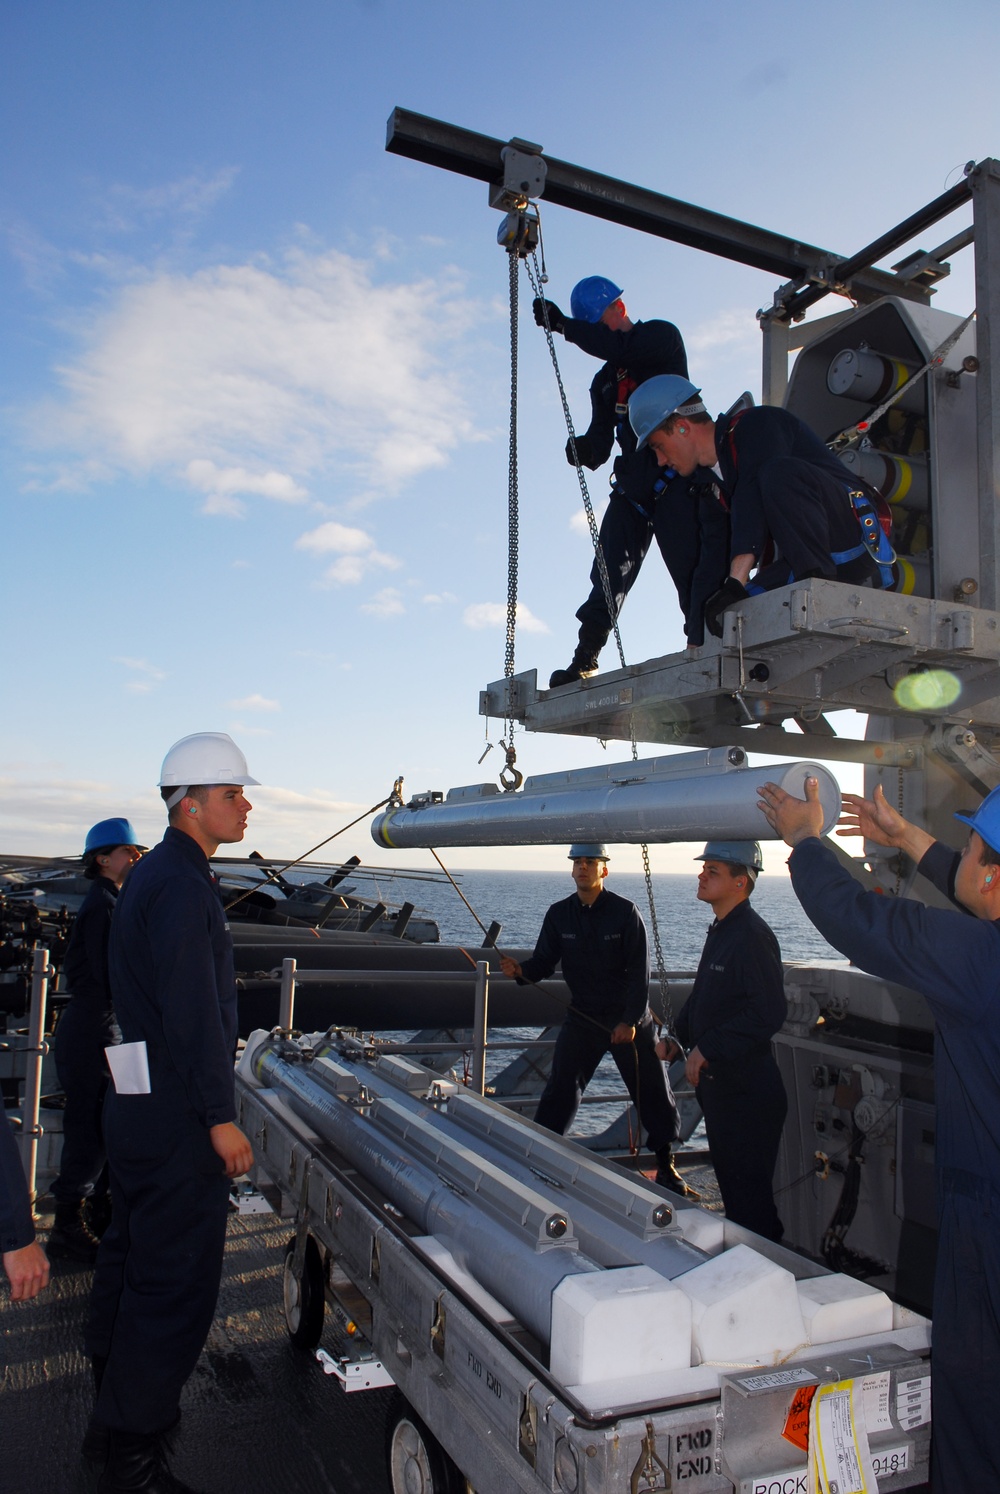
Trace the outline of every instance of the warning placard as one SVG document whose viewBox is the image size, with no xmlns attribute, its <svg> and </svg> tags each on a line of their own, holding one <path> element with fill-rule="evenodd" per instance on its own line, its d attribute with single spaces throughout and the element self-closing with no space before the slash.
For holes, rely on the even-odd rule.
<svg viewBox="0 0 1000 1494">
<path fill-rule="evenodd" d="M 781 1436 L 805 1453 L 808 1449 L 809 1431 L 809 1416 L 812 1400 L 818 1387 L 814 1385 L 799 1387 L 793 1396 Z"/>
</svg>

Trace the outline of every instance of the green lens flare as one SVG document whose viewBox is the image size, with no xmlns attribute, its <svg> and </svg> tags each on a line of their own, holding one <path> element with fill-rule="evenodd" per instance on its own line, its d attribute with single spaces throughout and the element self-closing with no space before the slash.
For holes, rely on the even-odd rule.
<svg viewBox="0 0 1000 1494">
<path fill-rule="evenodd" d="M 953 704 L 961 695 L 961 684 L 959 679 L 949 671 L 940 669 L 910 674 L 901 679 L 894 688 L 894 695 L 897 702 L 903 709 L 917 711 L 944 709 Z"/>
</svg>

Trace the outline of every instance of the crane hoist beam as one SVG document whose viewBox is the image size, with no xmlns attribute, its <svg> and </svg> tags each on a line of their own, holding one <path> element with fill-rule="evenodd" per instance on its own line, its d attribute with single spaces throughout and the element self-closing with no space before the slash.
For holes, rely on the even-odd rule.
<svg viewBox="0 0 1000 1494">
<path fill-rule="evenodd" d="M 544 200 L 695 248 L 795 281 L 832 290 L 841 279 L 832 272 L 849 265 L 852 296 L 863 304 L 889 294 L 929 305 L 929 287 L 855 262 L 848 257 L 540 153 L 546 167 Z M 502 153 L 510 143 L 524 150 L 525 141 L 507 142 L 397 107 L 387 123 L 387 151 L 496 185 L 504 180 Z"/>
</svg>

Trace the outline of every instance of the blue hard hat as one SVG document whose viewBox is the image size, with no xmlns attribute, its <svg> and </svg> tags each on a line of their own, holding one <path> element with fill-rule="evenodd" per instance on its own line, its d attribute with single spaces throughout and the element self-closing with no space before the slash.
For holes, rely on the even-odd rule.
<svg viewBox="0 0 1000 1494">
<path fill-rule="evenodd" d="M 716 840 L 706 843 L 703 852 L 693 859 L 703 861 L 712 860 L 734 865 L 744 866 L 755 874 L 762 870 L 762 854 L 759 842 L 746 840 Z"/>
<path fill-rule="evenodd" d="M 577 283 L 571 294 L 571 313 L 573 318 L 596 324 L 607 308 L 622 295 L 622 290 L 613 281 L 601 276 L 589 276 Z"/>
<path fill-rule="evenodd" d="M 569 850 L 569 859 L 599 859 L 608 860 L 609 856 L 606 846 L 601 843 L 574 843 Z"/>
<path fill-rule="evenodd" d="M 994 851 L 1000 851 L 1000 787 L 993 789 L 982 801 L 976 810 L 970 815 L 956 813 L 954 817 L 966 824 L 977 832 L 985 843 Z"/>
<path fill-rule="evenodd" d="M 629 417 L 632 428 L 638 439 L 637 450 L 643 449 L 653 431 L 671 415 L 683 408 L 690 414 L 704 412 L 705 407 L 698 397 L 702 391 L 689 380 L 679 375 L 658 375 L 645 381 L 636 388 L 629 401 Z"/>
<path fill-rule="evenodd" d="M 133 846 L 143 851 L 148 849 L 138 841 L 135 830 L 128 819 L 121 817 L 104 819 L 91 827 L 87 834 L 84 849 L 84 855 L 106 848 L 124 845 Z"/>
</svg>

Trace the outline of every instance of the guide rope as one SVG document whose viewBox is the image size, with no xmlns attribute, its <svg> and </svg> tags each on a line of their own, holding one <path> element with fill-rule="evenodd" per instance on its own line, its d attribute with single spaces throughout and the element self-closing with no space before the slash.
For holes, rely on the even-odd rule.
<svg viewBox="0 0 1000 1494">
<path fill-rule="evenodd" d="M 274 870 L 251 888 L 249 888 L 224 906 L 227 912 L 248 897 L 252 895 L 271 882 L 278 881 L 287 871 L 292 869 L 320 849 L 382 808 L 392 803 L 398 797 L 397 790 L 402 781 L 400 778 L 392 794 L 376 804 L 292 861 L 281 867 Z"/>
<path fill-rule="evenodd" d="M 930 371 L 941 366 L 949 353 L 976 316 L 975 309 L 960 324 L 954 331 L 937 346 L 923 365 L 919 368 L 889 396 L 860 421 L 844 429 L 826 444 L 836 454 L 870 435 L 872 426 Z M 970 363 L 969 372 L 978 365 L 973 359 Z"/>
<path fill-rule="evenodd" d="M 525 267 L 534 295 L 542 303 L 544 330 L 555 375 L 566 425 L 574 456 L 576 469 L 608 615 L 612 622 L 613 633 L 621 667 L 627 667 L 615 605 L 595 514 L 587 483 L 577 450 L 575 430 L 559 365 L 545 299 L 543 295 L 543 277 L 539 269 L 537 255 L 533 254 L 530 262 L 525 258 Z M 667 1019 L 668 1031 L 672 1029 L 673 1016 L 654 898 L 648 846 L 642 843 L 641 852 L 654 948 L 656 969 Z M 629 714 L 629 727 L 632 761 L 638 761 L 634 716 Z"/>
</svg>

